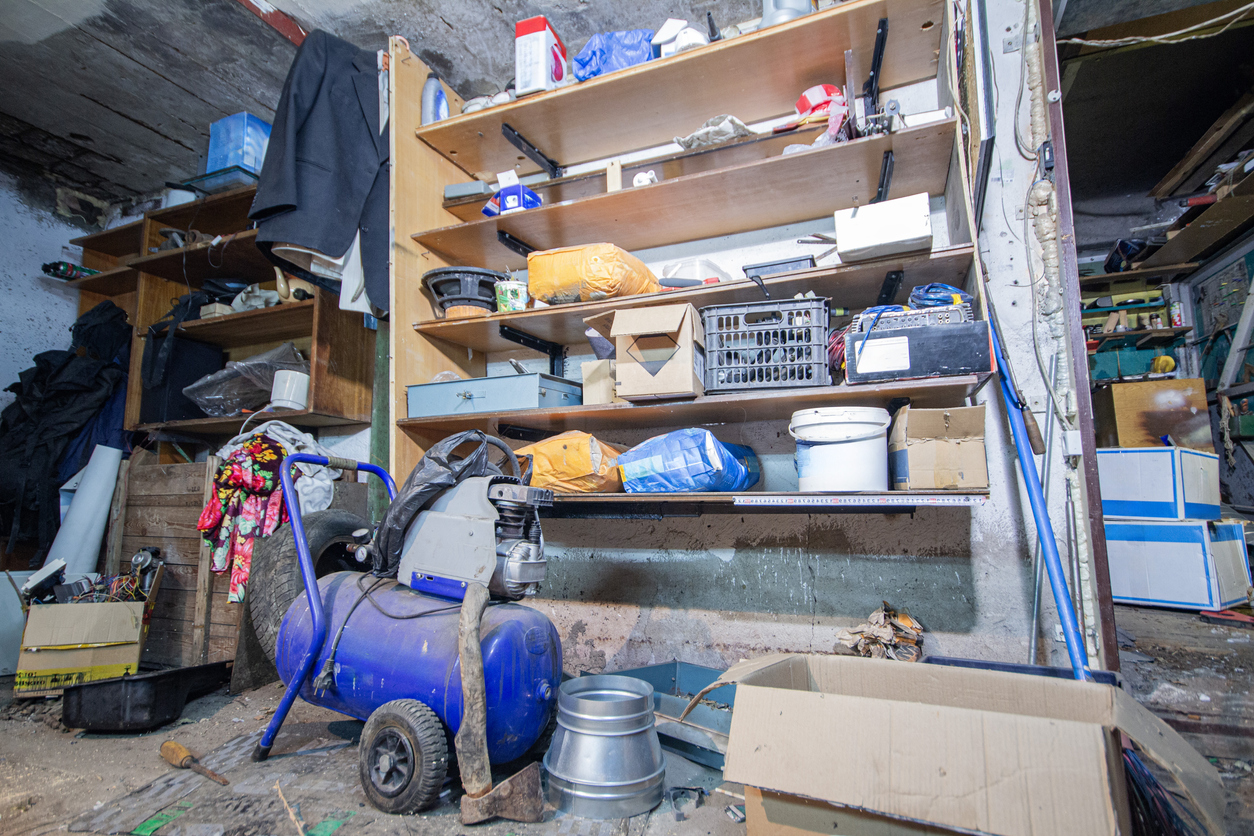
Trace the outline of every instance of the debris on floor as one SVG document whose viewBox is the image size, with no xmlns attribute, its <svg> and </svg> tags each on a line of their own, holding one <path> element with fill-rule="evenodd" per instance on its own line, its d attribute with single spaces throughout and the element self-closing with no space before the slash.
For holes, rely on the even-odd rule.
<svg viewBox="0 0 1254 836">
<path fill-rule="evenodd" d="M 854 628 L 841 630 L 837 636 L 838 643 L 854 650 L 860 655 L 873 658 L 886 658 L 902 661 L 914 662 L 921 658 L 924 628 L 906 613 L 894 611 L 885 600 L 882 606 L 870 615 L 867 622 Z"/>
<path fill-rule="evenodd" d="M 51 699 L 17 700 L 0 709 L 0 720 L 20 720 L 41 721 L 50 728 L 62 732 L 71 731 L 62 722 L 62 702 L 61 698 Z"/>
</svg>

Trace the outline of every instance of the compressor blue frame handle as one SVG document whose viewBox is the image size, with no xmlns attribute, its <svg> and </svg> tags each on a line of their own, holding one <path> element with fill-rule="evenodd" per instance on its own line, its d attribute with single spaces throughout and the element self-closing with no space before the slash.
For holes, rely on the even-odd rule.
<svg viewBox="0 0 1254 836">
<path fill-rule="evenodd" d="M 1014 441 L 1054 599 L 1059 616 L 1075 680 L 1092 680 L 1085 646 L 1067 588 L 1057 544 L 1027 432 L 1021 406 L 1009 376 L 1009 368 L 995 322 L 989 319 L 994 353 L 997 360 L 1001 388 Z"/>
<path fill-rule="evenodd" d="M 305 532 L 299 501 L 291 476 L 295 464 L 304 463 L 342 469 L 354 469 L 372 473 L 382 479 L 388 492 L 389 500 L 395 500 L 397 486 L 388 472 L 377 465 L 334 457 L 328 457 L 305 453 L 295 453 L 284 458 L 279 471 L 284 499 L 287 504 L 302 579 L 312 620 L 312 631 L 310 643 L 271 720 L 251 756 L 252 761 L 266 760 L 286 716 L 308 677 L 325 642 L 327 631 L 326 617 Z"/>
</svg>

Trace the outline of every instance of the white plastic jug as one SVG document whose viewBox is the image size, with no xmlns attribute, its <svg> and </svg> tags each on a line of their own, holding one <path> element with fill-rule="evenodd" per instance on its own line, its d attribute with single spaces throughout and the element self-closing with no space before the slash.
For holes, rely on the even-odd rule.
<svg viewBox="0 0 1254 836">
<path fill-rule="evenodd" d="M 888 491 L 888 466 L 887 433 L 890 421 L 889 413 L 884 409 L 868 407 L 829 407 L 803 410 L 793 413 L 788 432 L 796 441 L 796 463 L 799 479 L 799 489 L 804 492 L 849 492 L 860 491 L 883 492 Z"/>
</svg>

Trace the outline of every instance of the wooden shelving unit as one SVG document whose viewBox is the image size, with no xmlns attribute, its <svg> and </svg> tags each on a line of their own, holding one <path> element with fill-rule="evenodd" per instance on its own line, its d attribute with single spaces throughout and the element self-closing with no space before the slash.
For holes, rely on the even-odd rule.
<svg viewBox="0 0 1254 836">
<path fill-rule="evenodd" d="M 499 242 L 498 231 L 503 231 L 539 250 L 608 241 L 630 251 L 744 232 L 820 218 L 834 211 L 870 202 L 874 198 L 884 151 L 894 151 L 893 194 L 944 193 L 957 120 L 948 120 L 892 134 L 874 136 L 785 156 L 777 156 L 680 177 L 640 188 L 629 188 L 414 234 L 415 242 L 456 264 L 497 269 L 526 269 L 526 259 Z"/>
<path fill-rule="evenodd" d="M 1200 262 L 1183 262 L 1176 264 L 1169 264 L 1158 267 L 1144 267 L 1118 273 L 1106 273 L 1080 277 L 1079 282 L 1081 288 L 1086 291 L 1107 289 L 1112 285 L 1145 280 L 1160 279 L 1164 282 L 1191 272 L 1200 266 Z"/>
<path fill-rule="evenodd" d="M 1192 331 L 1192 326 L 1160 329 L 1146 329 L 1105 334 L 1097 338 L 1098 345 L 1087 350 L 1090 355 L 1103 351 L 1131 348 L 1142 349 L 1164 347 L 1169 346 Z"/>
<path fill-rule="evenodd" d="M 421 286 L 422 274 L 444 265 L 523 269 L 527 260 L 497 240 L 501 231 L 538 250 L 604 242 L 635 251 L 812 221 L 830 232 L 832 211 L 868 203 L 874 197 L 886 151 L 893 151 L 892 196 L 946 194 L 960 129 L 955 118 L 783 156 L 784 145 L 811 142 L 814 132 L 757 137 L 695 152 L 667 152 L 623 165 L 627 182 L 633 169 L 655 168 L 663 179 L 657 184 L 607 193 L 603 173 L 568 175 L 530 186 L 545 197 L 543 207 L 493 218 L 480 216 L 485 196 L 443 201 L 444 187 L 508 170 L 524 174 L 540 170 L 502 136 L 506 124 L 563 167 L 663 146 L 699 127 L 712 114 L 728 112 L 750 123 L 789 114 L 799 92 L 817 83 L 845 83 L 844 50 L 851 49 L 869 65 L 878 19 L 890 17 L 894 30 L 880 76 L 881 89 L 937 77 L 944 51 L 945 5 L 935 0 L 855 0 L 795 21 L 516 102 L 421 126 L 420 93 L 429 69 L 400 40 L 391 40 L 392 255 L 392 471 L 407 474 L 430 443 L 471 427 L 497 433 L 504 424 L 546 432 L 727 425 L 751 421 L 784 421 L 799 408 L 844 404 L 885 406 L 902 398 L 923 407 L 961 405 L 986 381 L 983 374 L 877 384 L 715 394 L 688 401 L 610 404 L 407 419 L 406 388 L 450 370 L 465 378 L 485 376 L 487 354 L 519 348 L 500 334 L 503 325 L 561 347 L 586 345 L 584 318 L 616 309 L 682 302 L 700 306 L 761 300 L 761 290 L 748 281 L 464 319 L 442 319 Z M 834 306 L 859 309 L 876 304 L 889 272 L 905 273 L 894 300 L 903 301 L 914 287 L 931 282 L 967 285 L 974 254 L 970 222 L 956 198 L 948 203 L 949 247 L 889 259 L 824 267 L 768 278 L 765 284 L 775 300 L 810 291 L 832 298 Z M 906 509 L 925 502 L 926 497 L 814 495 L 791 492 L 736 495 L 587 495 L 558 497 L 553 513 L 567 517 L 648 513 L 651 506 L 696 508 L 697 514 L 751 508 L 820 511 Z M 947 504 L 969 507 L 987 496 L 951 494 Z"/>
<path fill-rule="evenodd" d="M 273 286 L 274 268 L 255 245 L 256 231 L 249 229 L 248 213 L 256 190 L 251 187 L 220 193 L 193 202 L 148 213 L 143 220 L 75 240 L 84 248 L 84 265 L 107 271 L 67 283 L 80 290 L 80 311 L 108 298 L 125 310 L 133 328 L 126 411 L 126 428 L 146 430 L 163 429 L 202 435 L 236 434 L 245 416 L 222 418 L 209 417 L 140 426 L 139 419 L 143 390 L 141 365 L 148 326 L 163 318 L 177 298 L 214 277 L 241 279 Z M 310 400 L 308 410 L 277 412 L 272 416 L 302 427 L 361 424 L 370 422 L 373 378 L 374 332 L 366 330 L 360 314 L 339 311 L 335 296 L 320 290 L 314 299 L 182 324 L 179 337 L 220 346 L 229 359 L 242 359 L 290 340 L 311 360 Z M 193 230 L 222 239 L 153 253 L 164 240 L 161 229 Z"/>
</svg>

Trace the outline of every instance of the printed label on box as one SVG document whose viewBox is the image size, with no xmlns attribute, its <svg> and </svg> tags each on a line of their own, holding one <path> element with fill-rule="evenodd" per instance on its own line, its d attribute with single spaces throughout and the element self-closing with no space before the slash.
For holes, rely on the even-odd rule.
<svg viewBox="0 0 1254 836">
<path fill-rule="evenodd" d="M 881 339 L 871 339 L 859 344 L 856 366 L 857 372 L 863 374 L 880 372 L 910 370 L 909 342 L 907 336 Z"/>
</svg>

